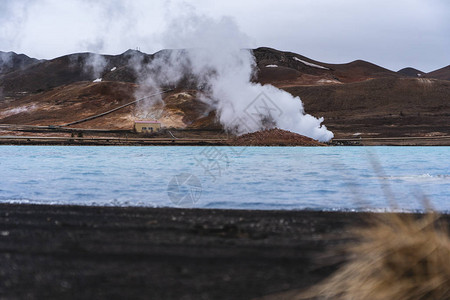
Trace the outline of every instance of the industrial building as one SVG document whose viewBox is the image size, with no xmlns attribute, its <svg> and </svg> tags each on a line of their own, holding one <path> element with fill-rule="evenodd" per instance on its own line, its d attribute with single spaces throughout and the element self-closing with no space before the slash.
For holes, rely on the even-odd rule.
<svg viewBox="0 0 450 300">
<path fill-rule="evenodd" d="M 141 120 L 139 121 L 135 121 L 134 124 L 134 130 L 139 133 L 150 133 L 159 132 L 161 129 L 161 123 L 156 121 L 146 120 Z"/>
</svg>

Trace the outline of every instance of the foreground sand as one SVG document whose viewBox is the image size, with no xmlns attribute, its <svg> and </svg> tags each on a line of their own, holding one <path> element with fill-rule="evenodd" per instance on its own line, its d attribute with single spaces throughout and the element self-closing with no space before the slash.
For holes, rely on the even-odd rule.
<svg viewBox="0 0 450 300">
<path fill-rule="evenodd" d="M 0 204 L 0 298 L 11 299 L 73 299 L 77 298 L 114 299 L 250 299 L 291 289 L 303 289 L 323 279 L 335 270 L 346 258 L 336 249 L 348 240 L 348 227 L 364 224 L 368 214 L 334 212 L 282 211 L 194 210 L 163 208 L 122 208 L 16 205 Z"/>
</svg>

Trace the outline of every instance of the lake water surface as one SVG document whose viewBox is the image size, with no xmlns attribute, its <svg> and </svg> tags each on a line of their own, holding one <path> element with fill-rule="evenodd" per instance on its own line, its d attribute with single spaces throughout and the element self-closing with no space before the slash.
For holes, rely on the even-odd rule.
<svg viewBox="0 0 450 300">
<path fill-rule="evenodd" d="M 116 147 L 58 146 L 0 146 L 0 202 L 21 203 L 133 206 L 157 206 L 246 209 L 383 210 L 395 206 L 400 210 L 415 210 L 424 208 L 424 197 L 428 198 L 434 208 L 441 211 L 450 211 L 449 193 L 450 189 L 450 147 Z"/>
</svg>

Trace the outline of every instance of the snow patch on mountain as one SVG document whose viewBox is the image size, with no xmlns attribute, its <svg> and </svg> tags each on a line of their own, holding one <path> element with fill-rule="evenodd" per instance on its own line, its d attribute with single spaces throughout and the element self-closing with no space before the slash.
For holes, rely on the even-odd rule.
<svg viewBox="0 0 450 300">
<path fill-rule="evenodd" d="M 296 57 L 293 57 L 293 59 L 302 63 L 308 66 L 315 67 L 313 68 L 318 68 L 322 69 L 329 70 L 329 68 L 315 64 L 302 60 Z"/>
</svg>

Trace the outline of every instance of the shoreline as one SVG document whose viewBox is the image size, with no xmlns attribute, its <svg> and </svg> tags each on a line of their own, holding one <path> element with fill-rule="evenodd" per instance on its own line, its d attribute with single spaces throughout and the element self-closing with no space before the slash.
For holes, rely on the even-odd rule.
<svg viewBox="0 0 450 300">
<path fill-rule="evenodd" d="M 233 146 L 229 141 L 220 139 L 144 139 L 129 139 L 112 137 L 96 138 L 74 138 L 52 137 L 37 137 L 27 136 L 23 137 L 13 136 L 0 136 L 0 145 L 23 146 L 29 145 L 32 146 Z M 352 146 L 450 146 L 450 137 L 420 137 L 414 138 L 393 137 L 389 138 L 377 138 L 355 139 L 336 139 L 323 145 L 287 145 L 283 144 L 277 145 L 244 145 L 241 147 L 325 147 L 329 146 L 333 147 Z"/>
<path fill-rule="evenodd" d="M 366 225 L 372 213 L 311 211 L 190 209 L 173 208 L 74 206 L 14 204 L 0 204 L 0 295 L 6 298 L 74 298 L 195 299 L 250 299 L 284 291 L 305 289 L 327 277 L 347 260 L 340 249 L 344 244 L 353 240 L 350 234 L 351 227 Z M 444 215 L 443 219 L 450 220 L 450 215 Z"/>
<path fill-rule="evenodd" d="M 434 132 L 428 134 L 408 132 L 399 132 L 395 134 L 380 133 L 375 135 L 369 134 L 362 136 L 352 136 L 339 132 L 330 142 L 322 143 L 307 137 L 275 128 L 270 130 L 265 130 L 235 137 L 231 136 L 222 130 L 212 129 L 181 129 L 169 128 L 160 133 L 152 135 L 143 135 L 129 130 L 117 129 L 102 129 L 66 128 L 51 126 L 22 125 L 0 124 L 0 145 L 50 145 L 113 146 L 181 146 L 189 145 L 196 146 L 318 146 L 450 146 L 450 136 L 442 132 L 438 135 Z"/>
<path fill-rule="evenodd" d="M 242 212 L 275 212 L 280 213 L 287 212 L 318 213 L 331 213 L 344 214 L 349 213 L 375 215 L 381 214 L 420 215 L 428 214 L 427 213 L 426 209 L 400 210 L 391 210 L 387 208 L 367 209 L 363 209 L 359 210 L 351 208 L 327 209 L 320 208 L 320 209 L 307 207 L 301 208 L 282 208 L 278 209 L 256 208 L 231 208 L 213 207 L 214 208 L 204 207 L 168 206 L 155 206 L 151 205 L 147 206 L 141 205 L 126 205 L 104 204 L 97 203 L 93 204 L 73 204 L 61 203 L 35 202 L 31 201 L 23 202 L 13 200 L 9 202 L 5 199 L 4 202 L 0 202 L 0 211 L 3 206 L 18 206 L 41 207 L 72 208 L 82 208 L 124 210 L 130 209 L 143 210 L 174 210 L 197 211 L 210 211 L 231 212 L 235 213 Z M 437 209 L 435 212 L 443 216 L 450 215 L 450 210 L 438 211 Z"/>
</svg>

